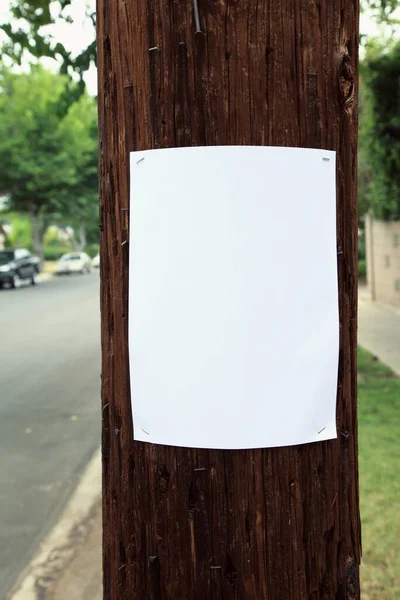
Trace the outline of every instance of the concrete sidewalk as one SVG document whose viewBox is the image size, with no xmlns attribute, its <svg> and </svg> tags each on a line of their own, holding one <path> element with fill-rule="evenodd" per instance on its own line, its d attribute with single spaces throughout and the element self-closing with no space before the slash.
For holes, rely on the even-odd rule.
<svg viewBox="0 0 400 600">
<path fill-rule="evenodd" d="M 41 577 L 36 578 L 34 587 L 38 594 L 17 593 L 12 600 L 95 600 L 102 600 L 101 549 L 101 526 L 100 487 L 100 459 L 96 457 L 86 477 L 91 477 L 92 496 L 86 498 L 77 490 L 82 502 L 87 504 L 85 511 L 86 516 L 78 528 L 81 534 L 76 537 L 70 534 L 67 557 L 52 573 L 41 573 Z M 371 352 L 400 375 L 400 310 L 395 309 L 371 302 L 367 288 L 361 288 L 359 292 L 359 344 Z M 57 558 L 57 548 L 48 547 L 48 557 Z M 83 489 L 90 487 L 82 481 Z M 66 513 L 70 512 L 67 507 Z"/>
<path fill-rule="evenodd" d="M 41 543 L 35 556 L 21 575 L 14 588 L 8 596 L 6 600 L 102 600 L 101 539 L 101 468 L 100 451 L 98 451 L 89 463 L 78 486 L 54 528 Z"/>
<path fill-rule="evenodd" d="M 400 376 L 400 309 L 380 304 L 381 303 L 371 301 L 369 291 L 367 287 L 361 287 L 359 291 L 358 340 L 359 345 L 372 353 L 379 358 L 379 360 L 387 365 Z"/>
<path fill-rule="evenodd" d="M 37 281 L 38 283 L 42 283 L 50 280 L 53 276 L 53 274 L 48 272 L 41 272 L 37 277 Z"/>
<path fill-rule="evenodd" d="M 44 598 L 47 600 L 102 600 L 102 567 L 101 563 L 102 559 L 102 523 L 101 506 L 99 502 L 88 525 L 88 533 L 86 539 L 77 546 L 73 557 L 57 579 L 47 588 Z"/>
</svg>

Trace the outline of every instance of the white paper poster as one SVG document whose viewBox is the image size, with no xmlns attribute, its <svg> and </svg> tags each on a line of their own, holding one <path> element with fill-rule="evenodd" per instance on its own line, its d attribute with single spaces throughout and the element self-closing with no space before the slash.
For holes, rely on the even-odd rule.
<svg viewBox="0 0 400 600">
<path fill-rule="evenodd" d="M 294 445 L 336 438 L 336 402 L 339 341 L 336 229 L 335 152 L 295 148 L 229 146 L 225 147 L 200 147 L 136 152 L 131 154 L 129 325 L 130 372 L 135 440 L 160 444 L 204 448 L 238 449 Z"/>
</svg>

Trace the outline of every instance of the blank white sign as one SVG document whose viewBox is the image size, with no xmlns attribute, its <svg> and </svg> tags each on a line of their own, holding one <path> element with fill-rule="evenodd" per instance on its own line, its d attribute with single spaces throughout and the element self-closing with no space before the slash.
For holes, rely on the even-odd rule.
<svg viewBox="0 0 400 600">
<path fill-rule="evenodd" d="M 339 339 L 336 228 L 335 153 L 329 151 L 287 148 L 231 146 L 227 147 L 199 147 L 136 152 L 131 155 L 129 331 L 131 390 L 135 440 L 160 444 L 204 448 L 238 449 L 294 445 L 337 437 L 335 420 Z"/>
</svg>

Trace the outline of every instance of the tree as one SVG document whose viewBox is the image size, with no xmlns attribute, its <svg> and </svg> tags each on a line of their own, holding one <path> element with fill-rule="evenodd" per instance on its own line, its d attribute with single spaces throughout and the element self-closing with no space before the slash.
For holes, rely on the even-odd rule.
<svg viewBox="0 0 400 600">
<path fill-rule="evenodd" d="M 0 73 L 0 194 L 7 194 L 10 199 L 10 209 L 28 213 L 32 221 L 33 248 L 43 258 L 42 243 L 43 234 L 50 219 L 55 213 L 72 213 L 77 199 L 84 198 L 86 202 L 93 201 L 96 187 L 96 166 L 95 105 L 93 99 L 84 94 L 77 103 L 68 104 L 70 82 L 67 77 L 51 73 L 38 66 L 29 73 L 16 74 L 4 69 Z"/>
<path fill-rule="evenodd" d="M 93 28 L 93 41 L 75 57 L 59 42 L 55 40 L 47 33 L 43 33 L 43 28 L 54 23 L 59 19 L 72 23 L 71 17 L 65 15 L 65 11 L 70 5 L 80 0 L 61 0 L 57 2 L 53 0 L 10 0 L 10 6 L 11 22 L 0 24 L 0 28 L 8 38 L 1 52 L 11 58 L 14 63 L 21 64 L 22 58 L 26 53 L 38 59 L 45 57 L 53 58 L 59 61 L 61 73 L 68 74 L 72 68 L 80 76 L 80 84 L 78 89 L 82 91 L 84 86 L 83 75 L 90 65 L 96 63 L 96 53 L 95 32 Z M 85 12 L 95 25 L 95 13 L 89 9 Z"/>
<path fill-rule="evenodd" d="M 360 225 L 363 228 L 363 220 L 366 213 L 370 208 L 370 189 L 372 178 L 372 173 L 371 166 L 369 161 L 368 152 L 370 122 L 370 103 L 367 86 L 366 86 L 363 73 L 364 69 L 364 65 L 362 65 L 360 70 L 359 91 L 359 138 L 358 161 L 358 209 Z"/>
<path fill-rule="evenodd" d="M 98 235 L 98 155 L 97 116 L 97 108 L 93 98 L 84 93 L 82 97 L 71 105 L 66 116 L 60 126 L 61 132 L 68 144 L 68 152 L 73 158 L 75 163 L 76 181 L 69 191 L 71 199 L 64 211 L 64 216 L 68 217 L 78 234 L 79 242 L 79 249 L 83 250 L 88 242 L 87 235 L 88 224 L 91 232 L 94 227 Z"/>
<path fill-rule="evenodd" d="M 357 301 L 357 222 L 356 189 L 357 154 L 358 0 L 311 2 L 264 0 L 199 2 L 199 16 L 191 3 L 141 0 L 98 0 L 98 36 L 100 159 L 103 469 L 103 555 L 105 600 L 139 599 L 242 600 L 359 600 L 360 525 L 358 508 L 356 387 Z M 155 445 L 133 441 L 128 358 L 128 265 L 129 151 L 183 146 L 232 145 L 296 146 L 337 150 L 337 230 L 341 336 L 337 408 L 338 439 L 304 446 L 240 451 L 199 450 Z M 201 171 L 193 185 L 202 185 Z"/>
<path fill-rule="evenodd" d="M 361 116 L 360 138 L 364 167 L 361 171 L 361 181 L 363 193 L 363 209 L 372 208 L 376 217 L 387 220 L 400 218 L 400 118 L 399 114 L 400 104 L 400 44 L 385 46 L 376 43 L 369 45 L 365 61 L 362 66 L 362 76 L 364 88 L 364 104 Z"/>
<path fill-rule="evenodd" d="M 380 22 L 384 22 L 388 23 L 392 22 L 393 15 L 399 6 L 399 0 L 362 0 L 361 5 L 363 9 L 371 11 L 375 19 Z"/>
</svg>

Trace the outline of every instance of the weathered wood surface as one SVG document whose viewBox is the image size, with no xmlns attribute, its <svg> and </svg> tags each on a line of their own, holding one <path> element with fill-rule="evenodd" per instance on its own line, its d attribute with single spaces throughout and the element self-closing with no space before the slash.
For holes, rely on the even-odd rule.
<svg viewBox="0 0 400 600">
<path fill-rule="evenodd" d="M 199 0 L 201 32 L 196 34 L 193 0 L 98 0 L 98 32 L 100 163 L 103 448 L 104 522 L 104 599 L 179 600 L 231 599 L 250 600 L 359 599 L 360 524 L 358 505 L 356 398 L 356 256 L 357 230 L 356 207 L 358 0 Z M 339 270 L 341 338 L 337 416 L 338 440 L 297 447 L 249 451 L 208 451 L 156 446 L 133 442 L 130 404 L 127 336 L 128 258 L 128 240 L 129 151 L 176 146 L 242 144 L 312 147 L 338 151 L 337 175 Z"/>
</svg>

